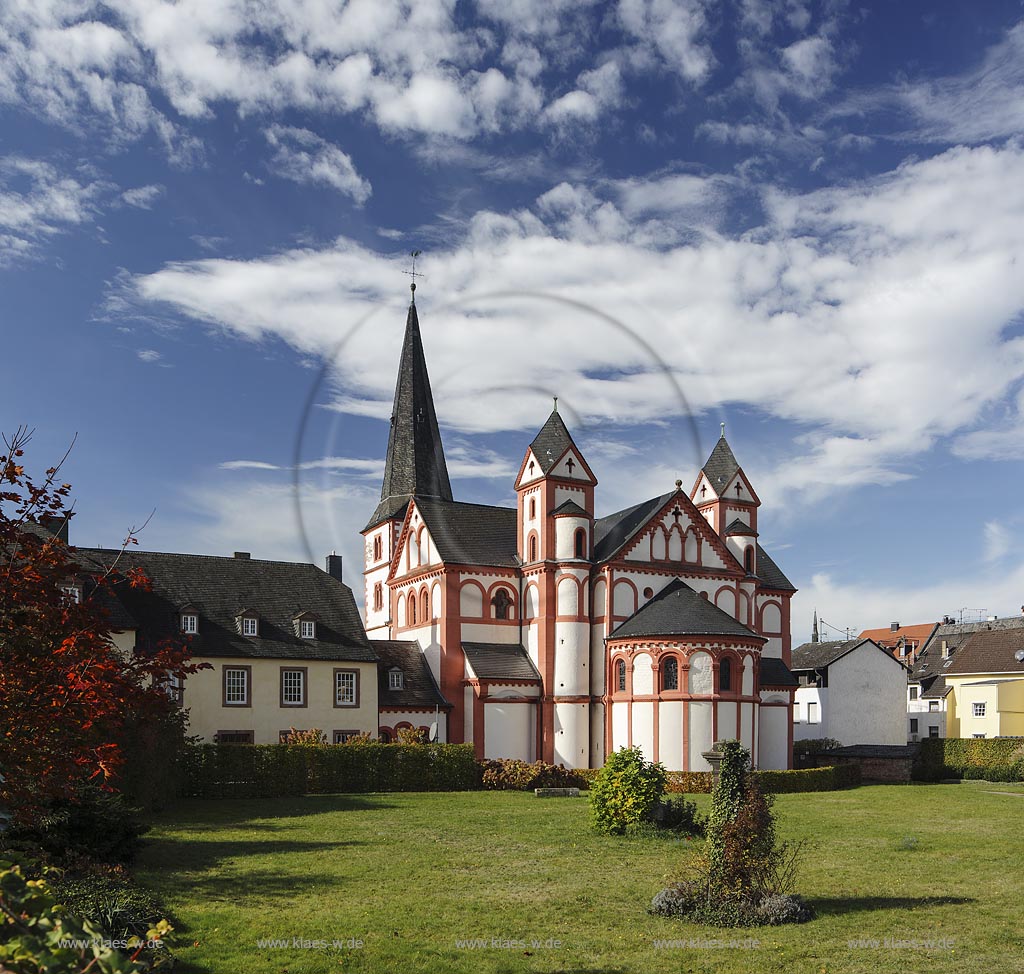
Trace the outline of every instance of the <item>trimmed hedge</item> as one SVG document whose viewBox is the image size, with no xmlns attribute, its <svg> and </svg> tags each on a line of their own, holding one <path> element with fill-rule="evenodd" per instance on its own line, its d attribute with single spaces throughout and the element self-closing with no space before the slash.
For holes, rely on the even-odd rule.
<svg viewBox="0 0 1024 974">
<path fill-rule="evenodd" d="M 917 780 L 936 781 L 947 778 L 976 779 L 995 781 L 1024 781 L 1024 738 L 991 738 L 987 739 L 959 738 L 929 738 L 921 741 L 912 776 Z"/>
<path fill-rule="evenodd" d="M 858 786 L 861 782 L 860 767 L 853 765 L 843 765 L 817 768 L 753 772 L 753 778 L 765 792 L 782 793 L 829 791 Z M 709 794 L 712 790 L 712 772 L 669 772 L 666 794 Z"/>
<path fill-rule="evenodd" d="M 589 780 L 574 770 L 566 768 L 562 765 L 550 765 L 540 761 L 530 763 L 515 759 L 479 761 L 483 790 L 520 790 L 529 791 L 539 788 L 565 788 L 574 787 L 585 790 L 589 787 Z"/>
<path fill-rule="evenodd" d="M 201 744 L 188 747 L 184 761 L 184 793 L 186 797 L 216 798 L 265 798 L 307 794 L 473 790 L 479 787 L 479 776 L 472 745 L 458 744 L 404 745 L 371 741 L 338 745 L 263 745 Z"/>
<path fill-rule="evenodd" d="M 861 770 L 858 765 L 848 764 L 816 768 L 772 771 L 768 770 L 754 772 L 753 777 L 763 791 L 776 794 L 788 793 L 832 791 L 858 786 L 861 782 Z"/>
</svg>

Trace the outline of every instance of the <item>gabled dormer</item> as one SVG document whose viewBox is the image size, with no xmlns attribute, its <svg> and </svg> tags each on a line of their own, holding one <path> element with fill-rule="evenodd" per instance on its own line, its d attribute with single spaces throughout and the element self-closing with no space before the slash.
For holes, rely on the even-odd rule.
<svg viewBox="0 0 1024 974">
<path fill-rule="evenodd" d="M 260 635 L 259 626 L 259 615 L 255 610 L 248 608 L 243 608 L 236 613 L 235 620 L 237 632 L 241 635 L 247 637 L 257 637 Z"/>
<path fill-rule="evenodd" d="M 576 532 L 582 530 L 585 534 L 583 547 L 588 557 L 592 544 L 594 493 L 597 480 L 558 412 L 556 399 L 553 411 L 526 451 L 515 485 L 518 505 L 518 553 L 523 562 L 529 564 L 562 556 L 573 558 L 576 550 Z M 555 517 L 556 510 L 564 517 L 567 511 L 572 513 L 572 524 L 562 526 L 572 535 L 571 551 L 557 552 Z"/>
<path fill-rule="evenodd" d="M 691 500 L 716 532 L 724 538 L 738 519 L 757 534 L 757 511 L 761 503 L 749 480 L 739 464 L 725 437 L 725 424 L 722 423 L 720 438 L 698 476 L 690 494 Z"/>
<path fill-rule="evenodd" d="M 314 640 L 318 638 L 319 617 L 316 613 L 309 611 L 302 611 L 295 614 L 292 619 L 294 634 L 299 638 L 303 640 Z"/>
</svg>

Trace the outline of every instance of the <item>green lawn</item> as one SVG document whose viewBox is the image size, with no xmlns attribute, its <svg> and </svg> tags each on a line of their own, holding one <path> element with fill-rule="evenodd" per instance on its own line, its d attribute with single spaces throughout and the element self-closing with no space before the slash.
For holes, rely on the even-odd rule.
<svg viewBox="0 0 1024 974">
<path fill-rule="evenodd" d="M 174 913 L 182 970 L 218 974 L 302 973 L 332 971 L 399 972 L 762 972 L 1024 972 L 1022 924 L 1024 785 L 974 784 L 864 788 L 846 792 L 780 796 L 776 803 L 780 837 L 811 840 L 799 885 L 820 916 L 808 925 L 723 932 L 649 916 L 644 909 L 689 850 L 677 840 L 603 838 L 590 829 L 586 799 L 539 799 L 524 793 L 399 794 L 185 802 L 158 818 L 137 870 L 139 881 L 163 893 Z M 757 947 L 655 946 L 658 939 L 755 937 Z M 885 937 L 909 940 L 953 938 L 947 949 L 884 946 Z M 362 947 L 294 948 L 292 941 L 363 941 Z M 850 947 L 851 940 L 878 940 L 882 947 Z M 288 947 L 257 946 L 264 939 L 286 939 Z M 486 947 L 459 947 L 457 940 L 486 940 Z M 492 941 L 527 941 L 527 946 L 491 946 Z"/>
</svg>

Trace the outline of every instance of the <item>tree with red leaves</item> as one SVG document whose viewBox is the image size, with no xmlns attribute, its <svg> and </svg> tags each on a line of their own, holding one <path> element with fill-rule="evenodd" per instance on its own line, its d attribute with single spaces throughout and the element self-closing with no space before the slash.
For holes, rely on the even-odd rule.
<svg viewBox="0 0 1024 974">
<path fill-rule="evenodd" d="M 200 667 L 190 663 L 187 643 L 167 640 L 144 654 L 120 651 L 113 643 L 109 611 L 121 587 L 148 587 L 148 580 L 139 572 L 118 573 L 116 564 L 105 569 L 78 563 L 74 549 L 60 537 L 73 512 L 66 503 L 71 487 L 58 478 L 68 454 L 36 484 L 21 461 L 32 432 L 20 427 L 11 437 L 3 436 L 4 455 L 0 455 L 0 800 L 16 821 L 26 822 L 50 803 L 71 799 L 84 782 L 92 780 L 113 791 L 124 762 L 125 729 L 166 717 L 177 706 L 168 692 L 169 679 L 180 680 Z M 132 528 L 121 550 L 137 541 Z"/>
</svg>

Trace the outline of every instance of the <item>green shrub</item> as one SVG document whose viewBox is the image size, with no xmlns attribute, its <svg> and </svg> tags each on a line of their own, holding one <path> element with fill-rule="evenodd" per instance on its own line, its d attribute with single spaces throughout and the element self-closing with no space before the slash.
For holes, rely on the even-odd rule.
<svg viewBox="0 0 1024 974">
<path fill-rule="evenodd" d="M 28 880 L 20 864 L 0 859 L 0 969 L 15 974 L 85 974 L 127 974 L 169 967 L 169 953 L 146 950 L 134 944 L 123 952 L 103 943 L 110 938 L 96 925 L 87 920 L 81 920 L 56 902 L 45 878 Z M 146 940 L 162 939 L 172 930 L 162 919 L 144 932 Z M 65 946 L 70 942 L 79 942 L 78 946 Z"/>
<path fill-rule="evenodd" d="M 920 743 L 913 770 L 913 777 L 918 780 L 935 781 L 946 778 L 975 779 L 994 781 L 1024 781 L 1024 738 L 995 738 L 983 739 L 961 738 L 928 738 Z"/>
<path fill-rule="evenodd" d="M 704 834 L 706 826 L 706 818 L 699 812 L 695 802 L 690 802 L 678 795 L 672 795 L 661 800 L 654 810 L 654 822 L 661 829 L 688 835 L 697 836 Z"/>
<path fill-rule="evenodd" d="M 448 791 L 471 790 L 477 788 L 479 775 L 472 744 L 384 744 L 378 741 L 363 740 L 342 745 L 263 745 L 203 744 L 191 746 L 185 756 L 185 795 L 192 797 L 215 798 L 256 798 L 311 794 L 383 792 L 392 791 Z"/>
<path fill-rule="evenodd" d="M 589 787 L 588 780 L 573 769 L 568 769 L 561 765 L 555 766 L 540 761 L 529 763 L 515 759 L 499 759 L 479 762 L 481 767 L 481 785 L 486 790 L 532 790 L 536 788 L 564 788 L 573 787 L 584 789 Z"/>
<path fill-rule="evenodd" d="M 667 773 L 661 764 L 646 761 L 639 747 L 628 748 L 612 753 L 592 784 L 590 791 L 591 811 L 595 826 L 601 831 L 613 834 L 622 834 L 646 821 L 650 821 L 664 791 Z"/>
<path fill-rule="evenodd" d="M 145 940 L 147 931 L 169 915 L 166 907 L 157 895 L 126 880 L 103 877 L 92 877 L 81 879 L 59 879 L 50 884 L 53 898 L 74 915 L 95 924 L 111 939 L 125 939 L 135 936 Z"/>
<path fill-rule="evenodd" d="M 786 770 L 769 770 L 752 772 L 752 777 L 763 791 L 776 794 L 783 793 L 814 792 L 838 790 L 859 785 L 861 780 L 861 773 L 859 765 L 845 764 L 840 766 Z"/>
<path fill-rule="evenodd" d="M 804 754 L 815 754 L 836 749 L 842 747 L 842 743 L 837 740 L 829 738 L 823 738 L 819 739 L 804 739 L 793 742 L 793 753 L 794 757 Z"/>
<path fill-rule="evenodd" d="M 59 863 L 83 857 L 105 863 L 131 863 L 141 843 L 141 837 L 148 829 L 141 819 L 139 810 L 131 807 L 121 794 L 103 791 L 97 786 L 89 785 L 80 788 L 74 800 L 60 805 L 53 805 L 31 824 L 12 827 L 4 836 L 5 845 L 26 847 L 35 846 L 48 858 Z"/>
</svg>

